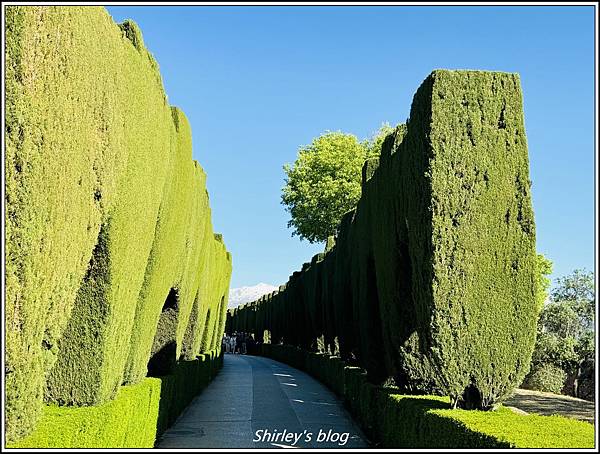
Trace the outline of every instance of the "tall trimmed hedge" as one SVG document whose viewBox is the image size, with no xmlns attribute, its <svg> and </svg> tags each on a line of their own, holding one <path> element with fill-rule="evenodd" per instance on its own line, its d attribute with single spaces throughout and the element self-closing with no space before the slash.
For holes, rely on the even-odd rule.
<svg viewBox="0 0 600 454">
<path fill-rule="evenodd" d="M 363 171 L 363 192 L 357 208 L 343 217 L 333 246 L 329 245 L 325 257 L 317 257 L 290 278 L 285 290 L 257 302 L 255 311 L 269 313 L 258 318 L 271 321 L 259 329 L 272 331 L 273 341 L 315 350 L 314 338 L 338 339 L 325 344 L 332 354 L 338 344 L 341 358 L 366 369 L 369 381 L 379 385 L 391 376 L 403 392 L 449 395 L 454 406 L 488 409 L 521 382 L 528 368 L 534 343 L 536 319 L 535 228 L 531 201 L 528 159 L 519 75 L 497 72 L 436 70 L 425 80 L 414 96 L 409 119 L 384 140 L 379 160 L 366 161 Z M 247 319 L 248 304 L 231 313 L 230 327 L 254 332 L 257 328 L 240 322 Z M 332 292 L 314 291 L 316 283 Z"/>
<path fill-rule="evenodd" d="M 97 405 L 112 401 L 121 385 L 139 383 L 145 376 L 155 348 L 164 341 L 172 346 L 164 360 L 195 359 L 201 352 L 219 348 L 232 261 L 220 237 L 213 234 L 204 171 L 192 158 L 191 130 L 183 112 L 168 105 L 156 61 L 146 49 L 138 26 L 129 20 L 117 26 L 103 7 L 53 7 L 11 6 L 6 9 L 6 249 L 6 416 L 8 441 L 15 441 L 33 430 L 43 402 L 62 405 Z M 177 294 L 175 307 L 168 307 L 169 316 L 163 316 L 169 294 Z M 208 311 L 215 315 L 205 327 Z M 211 341 L 200 345 L 205 332 Z"/>
</svg>

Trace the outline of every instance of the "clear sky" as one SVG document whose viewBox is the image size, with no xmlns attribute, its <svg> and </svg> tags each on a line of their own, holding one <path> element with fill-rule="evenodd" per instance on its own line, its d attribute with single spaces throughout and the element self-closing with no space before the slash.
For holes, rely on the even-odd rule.
<svg viewBox="0 0 600 454">
<path fill-rule="evenodd" d="M 289 216 L 279 201 L 284 180 L 283 164 L 295 161 L 298 148 L 328 129 L 356 134 L 361 139 L 371 135 L 385 121 L 395 124 L 407 120 L 413 94 L 427 75 L 435 68 L 498 70 L 521 74 L 537 235 L 537 248 L 554 262 L 554 278 L 580 268 L 594 269 L 594 12 L 592 6 L 566 7 L 492 7 L 484 6 L 462 7 L 416 6 L 258 7 L 209 6 L 163 7 L 114 6 L 106 8 L 118 23 L 129 17 L 140 25 L 146 45 L 158 61 L 170 104 L 180 106 L 192 123 L 194 157 L 206 170 L 214 230 L 222 233 L 233 258 L 232 288 L 264 282 L 276 285 L 286 282 L 289 275 L 323 248 L 291 236 L 287 223 Z"/>
</svg>

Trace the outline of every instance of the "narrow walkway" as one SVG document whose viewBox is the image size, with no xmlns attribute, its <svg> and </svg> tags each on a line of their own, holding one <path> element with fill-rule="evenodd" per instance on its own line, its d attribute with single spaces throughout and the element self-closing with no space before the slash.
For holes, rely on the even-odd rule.
<svg viewBox="0 0 600 454">
<path fill-rule="evenodd" d="M 157 445 L 158 448 L 271 448 L 280 447 L 317 448 L 363 448 L 368 447 L 364 436 L 334 393 L 305 373 L 279 362 L 262 357 L 226 354 L 222 370 L 202 393 L 194 399 L 170 429 L 165 432 Z"/>
</svg>

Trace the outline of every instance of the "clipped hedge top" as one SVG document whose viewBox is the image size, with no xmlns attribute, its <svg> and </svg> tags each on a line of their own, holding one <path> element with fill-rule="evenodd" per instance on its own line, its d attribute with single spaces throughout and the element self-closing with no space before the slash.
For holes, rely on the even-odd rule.
<svg viewBox="0 0 600 454">
<path fill-rule="evenodd" d="M 6 448 L 56 448 L 75 447 L 84 448 L 107 447 L 137 447 L 150 446 L 154 443 L 160 398 L 161 380 L 157 378 L 147 378 L 139 384 L 120 387 L 115 399 L 98 406 L 66 407 L 47 405 L 42 408 L 42 417 L 32 433 L 14 443 L 9 443 Z"/>
<path fill-rule="evenodd" d="M 390 398 L 396 401 L 407 399 L 413 400 L 417 399 L 427 401 L 430 407 L 426 412 L 449 420 L 469 430 L 492 438 L 513 448 L 594 448 L 594 426 L 586 422 L 568 418 L 559 415 L 545 416 L 535 414 L 521 415 L 515 413 L 507 407 L 501 406 L 496 411 L 484 411 L 441 408 L 450 406 L 449 398 L 437 396 L 423 396 L 390 394 Z"/>
<path fill-rule="evenodd" d="M 448 417 L 460 422 L 473 431 L 481 432 L 508 443 L 513 447 L 522 448 L 563 448 L 567 447 L 588 448 L 594 448 L 594 426 L 586 422 L 568 418 L 559 415 L 545 416 L 535 414 L 523 415 L 516 414 L 508 408 L 501 406 L 498 410 L 485 412 L 480 411 L 456 410 L 435 410 L 434 412 L 444 417 Z"/>
</svg>

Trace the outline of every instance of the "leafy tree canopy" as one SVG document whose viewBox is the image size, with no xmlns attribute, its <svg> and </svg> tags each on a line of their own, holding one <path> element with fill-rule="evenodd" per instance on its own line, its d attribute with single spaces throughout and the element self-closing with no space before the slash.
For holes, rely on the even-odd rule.
<svg viewBox="0 0 600 454">
<path fill-rule="evenodd" d="M 361 172 L 364 161 L 369 158 L 380 154 L 383 139 L 394 130 L 389 124 L 385 124 L 371 138 L 360 142 L 356 136 L 339 132 L 326 132 L 313 140 L 311 144 L 299 148 L 297 160 L 291 165 L 283 165 L 286 174 L 285 185 L 282 191 L 282 203 L 291 216 L 288 226 L 293 228 L 292 236 L 297 235 L 311 243 L 326 241 L 329 236 L 334 234 L 343 214 L 356 207 L 361 195 Z"/>
<path fill-rule="evenodd" d="M 594 328 L 595 301 L 594 278 L 593 273 L 580 269 L 575 269 L 572 274 L 557 279 L 557 285 L 553 290 L 551 296 L 552 300 L 556 302 L 560 302 L 568 304 L 577 314 L 584 330 L 590 330 Z"/>
<path fill-rule="evenodd" d="M 569 304 L 565 304 L 561 302 L 551 302 L 544 307 L 539 320 L 539 324 L 544 332 L 552 333 L 563 338 L 571 337 L 576 338 L 582 333 L 582 327 L 577 312 Z"/>
<path fill-rule="evenodd" d="M 574 371 L 583 359 L 593 356 L 594 350 L 594 311 L 595 301 L 593 273 L 582 270 L 576 270 L 569 275 L 557 279 L 556 286 L 552 289 L 550 301 L 543 306 L 538 323 L 538 330 L 536 344 L 532 359 L 532 373 L 547 365 L 552 365 L 567 371 Z M 551 261 L 538 254 L 539 279 L 542 284 L 539 290 L 538 298 L 546 299 L 546 295 L 541 295 L 544 287 L 543 281 L 548 278 L 544 275 L 544 263 L 550 264 L 545 270 L 551 272 Z"/>
</svg>

